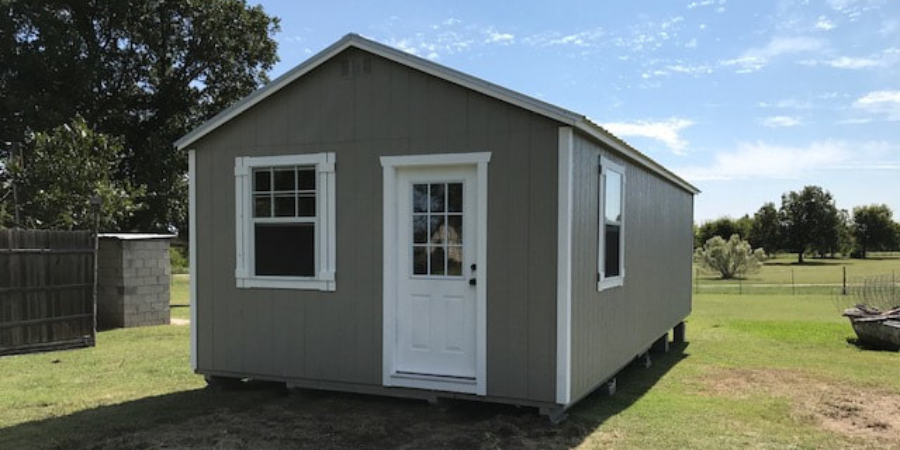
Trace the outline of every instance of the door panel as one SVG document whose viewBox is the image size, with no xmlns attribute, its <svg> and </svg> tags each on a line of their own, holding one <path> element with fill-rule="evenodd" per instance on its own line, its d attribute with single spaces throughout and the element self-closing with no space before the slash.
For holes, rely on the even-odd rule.
<svg viewBox="0 0 900 450">
<path fill-rule="evenodd" d="M 394 371 L 398 373 L 469 379 L 476 377 L 476 287 L 468 281 L 474 277 L 475 248 L 477 181 L 475 167 L 455 167 L 402 169 L 398 172 L 397 195 L 398 252 L 397 269 L 396 354 Z"/>
</svg>

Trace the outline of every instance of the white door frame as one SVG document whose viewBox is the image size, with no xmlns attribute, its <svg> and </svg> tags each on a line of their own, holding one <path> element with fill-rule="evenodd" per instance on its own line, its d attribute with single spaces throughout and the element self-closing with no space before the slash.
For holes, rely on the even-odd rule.
<svg viewBox="0 0 900 450">
<path fill-rule="evenodd" d="M 386 156 L 380 158 L 383 169 L 383 385 L 486 395 L 486 387 L 487 263 L 487 165 L 491 157 L 491 152 L 440 154 L 399 156 Z M 398 242 L 397 205 L 395 200 L 398 169 L 416 167 L 438 167 L 442 166 L 475 166 L 478 188 L 476 203 L 477 212 L 476 235 L 476 263 L 478 268 L 476 272 L 476 382 L 456 382 L 435 377 L 401 375 L 395 374 L 394 346 L 396 342 Z"/>
</svg>

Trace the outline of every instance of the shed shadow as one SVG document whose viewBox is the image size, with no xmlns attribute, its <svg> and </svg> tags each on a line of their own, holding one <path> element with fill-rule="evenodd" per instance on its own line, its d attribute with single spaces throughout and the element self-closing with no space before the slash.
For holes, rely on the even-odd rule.
<svg viewBox="0 0 900 450">
<path fill-rule="evenodd" d="M 629 365 L 616 375 L 617 383 L 616 393 L 610 396 L 600 388 L 577 404 L 571 411 L 571 415 L 577 419 L 586 421 L 594 429 L 598 428 L 608 419 L 626 410 L 651 390 L 657 383 L 661 379 L 680 362 L 690 356 L 687 350 L 689 343 L 681 343 L 671 344 L 668 352 L 664 354 L 652 354 L 652 366 L 646 370 L 642 365 L 636 363 Z"/>
<path fill-rule="evenodd" d="M 235 390 L 223 392 L 201 389 L 150 397 L 114 405 L 102 406 L 68 415 L 21 424 L 0 430 L 0 440 L 13 448 L 115 449 L 124 448 L 313 448 L 352 449 L 363 448 L 572 448 L 582 443 L 608 419 L 627 409 L 645 394 L 687 354 L 685 344 L 672 346 L 668 354 L 654 355 L 652 368 L 646 369 L 633 365 L 618 374 L 618 391 L 612 398 L 597 392 L 584 399 L 572 410 L 568 420 L 555 425 L 533 408 L 459 400 L 442 400 L 432 406 L 424 401 L 322 391 L 296 390 L 287 395 L 278 384 L 246 384 Z"/>
</svg>

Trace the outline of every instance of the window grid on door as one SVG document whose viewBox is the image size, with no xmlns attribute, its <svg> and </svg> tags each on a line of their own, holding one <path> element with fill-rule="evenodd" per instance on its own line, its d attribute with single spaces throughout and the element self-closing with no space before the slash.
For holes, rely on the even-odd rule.
<svg viewBox="0 0 900 450">
<path fill-rule="evenodd" d="M 446 182 L 444 183 L 417 183 L 413 185 L 412 218 L 412 262 L 412 276 L 462 277 L 463 253 L 463 183 Z"/>
</svg>

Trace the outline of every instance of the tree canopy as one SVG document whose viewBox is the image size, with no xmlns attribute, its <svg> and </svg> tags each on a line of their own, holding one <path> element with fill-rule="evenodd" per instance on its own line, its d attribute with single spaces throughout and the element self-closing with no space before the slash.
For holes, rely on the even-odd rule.
<svg viewBox="0 0 900 450">
<path fill-rule="evenodd" d="M 763 205 L 753 216 L 751 228 L 748 238 L 750 245 L 757 248 L 763 248 L 767 253 L 772 254 L 781 250 L 781 226 L 777 210 L 774 203 L 768 202 Z"/>
<path fill-rule="evenodd" d="M 119 229 L 121 223 L 127 222 L 140 208 L 134 200 L 143 194 L 143 187 L 133 187 L 127 180 L 114 180 L 113 175 L 120 161 L 122 147 L 119 139 L 109 137 L 91 130 L 82 118 L 77 117 L 70 122 L 48 131 L 35 134 L 31 140 L 31 151 L 27 154 L 10 160 L 7 168 L 10 179 L 17 188 L 19 225 L 30 228 L 82 229 L 94 227 L 94 215 L 90 203 L 91 197 L 97 195 L 101 201 L 99 219 L 101 228 L 107 230 Z M 16 211 L 6 211 L 15 218 Z"/>
<path fill-rule="evenodd" d="M 113 177 L 144 189 L 139 201 L 147 206 L 121 225 L 127 229 L 156 230 L 175 226 L 182 229 L 186 222 L 186 156 L 171 145 L 177 138 L 268 81 L 266 73 L 277 61 L 274 33 L 278 31 L 278 20 L 266 14 L 260 6 L 249 6 L 245 0 L 36 0 L 0 2 L 0 142 L 27 143 L 29 134 L 49 130 L 79 116 L 96 131 L 122 140 L 122 152 Z M 0 158 L 7 159 L 9 149 L 0 144 Z M 26 155 L 34 149 L 26 145 L 22 150 Z"/>
<path fill-rule="evenodd" d="M 869 251 L 889 250 L 895 248 L 898 244 L 898 237 L 897 230 L 892 218 L 893 214 L 888 205 L 869 205 L 856 207 L 853 211 L 853 233 L 860 257 L 865 258 Z"/>
<path fill-rule="evenodd" d="M 831 194 L 817 186 L 807 186 L 799 192 L 790 192 L 783 195 L 780 213 L 783 230 L 784 244 L 786 249 L 798 253 L 798 261 L 802 264 L 804 255 L 808 251 L 817 251 L 821 254 L 828 253 L 830 249 L 839 247 L 840 237 L 839 229 L 840 219 L 838 210 Z"/>
</svg>

